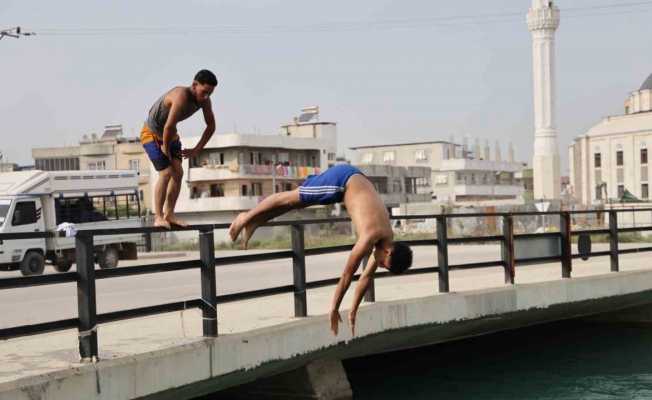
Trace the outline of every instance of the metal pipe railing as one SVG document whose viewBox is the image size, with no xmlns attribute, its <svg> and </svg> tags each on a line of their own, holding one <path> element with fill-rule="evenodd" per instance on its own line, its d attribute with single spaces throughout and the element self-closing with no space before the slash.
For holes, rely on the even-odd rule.
<svg viewBox="0 0 652 400">
<path fill-rule="evenodd" d="M 173 229 L 177 231 L 197 231 L 199 239 L 199 259 L 95 271 L 94 261 L 94 236 L 136 233 L 148 235 L 154 232 L 170 232 L 164 229 L 151 227 L 86 230 L 78 230 L 75 241 L 77 271 L 48 275 L 5 278 L 0 279 L 0 290 L 75 282 L 77 287 L 77 318 L 0 329 L 0 339 L 22 336 L 76 327 L 78 331 L 80 354 L 83 360 L 92 360 L 98 357 L 97 325 L 106 322 L 192 308 L 201 308 L 203 333 L 207 337 L 218 336 L 217 305 L 223 303 L 292 292 L 294 299 L 294 313 L 296 317 L 307 317 L 307 290 L 335 284 L 340 278 L 333 278 L 310 282 L 306 282 L 306 257 L 351 250 L 352 245 L 344 245 L 306 249 L 304 227 L 311 224 L 349 222 L 346 218 L 270 222 L 268 226 L 289 226 L 291 234 L 291 250 L 215 258 L 214 229 L 227 229 L 230 224 L 205 224 Z M 631 210 L 589 210 L 576 211 L 418 215 L 390 217 L 397 220 L 435 219 L 436 229 L 432 239 L 408 240 L 408 244 L 418 246 L 436 246 L 437 266 L 416 268 L 406 271 L 405 275 L 436 273 L 438 290 L 443 293 L 450 292 L 450 270 L 495 267 L 503 267 L 505 283 L 515 284 L 515 266 L 561 261 L 561 277 L 572 278 L 572 260 L 582 255 L 572 253 L 571 237 L 581 235 L 609 235 L 609 251 L 590 252 L 587 256 L 610 256 L 611 271 L 619 272 L 619 255 L 652 251 L 652 246 L 630 249 L 619 249 L 619 234 L 652 230 L 650 226 L 618 229 L 618 213 Z M 98 314 L 96 308 L 96 280 L 101 279 L 184 270 L 200 268 L 201 298 Z M 221 295 L 217 295 L 216 267 L 228 265 L 280 259 L 292 259 L 293 284 Z M 472 217 L 502 217 L 502 233 L 498 235 L 448 238 L 449 219 Z M 500 260 L 450 265 L 449 260 L 449 245 L 477 242 L 499 242 L 501 251 Z M 534 238 L 558 238 L 561 251 L 559 255 L 520 259 L 516 258 L 515 241 Z M 514 234 L 514 217 L 534 215 L 555 215 L 560 217 L 560 231 L 531 234 Z M 574 214 L 604 213 L 608 215 L 608 229 L 584 230 L 572 230 L 571 221 Z M 50 232 L 0 234 L 0 241 L 9 240 L 52 237 Z M 375 280 L 391 276 L 388 272 L 378 272 L 365 293 L 365 301 L 375 302 Z M 366 266 L 369 257 L 365 257 L 361 265 Z M 640 209 L 636 211 L 652 211 L 652 209 Z"/>
</svg>

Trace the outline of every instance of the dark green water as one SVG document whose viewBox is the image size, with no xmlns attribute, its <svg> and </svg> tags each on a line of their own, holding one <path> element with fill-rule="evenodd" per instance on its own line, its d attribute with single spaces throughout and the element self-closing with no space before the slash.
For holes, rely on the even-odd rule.
<svg viewBox="0 0 652 400">
<path fill-rule="evenodd" d="M 652 327 L 642 327 L 564 322 L 496 334 L 423 348 L 347 361 L 345 366 L 354 391 L 355 399 L 465 399 L 484 400 L 535 399 L 539 400 L 582 399 L 590 400 L 633 399 L 652 399 Z"/>
</svg>

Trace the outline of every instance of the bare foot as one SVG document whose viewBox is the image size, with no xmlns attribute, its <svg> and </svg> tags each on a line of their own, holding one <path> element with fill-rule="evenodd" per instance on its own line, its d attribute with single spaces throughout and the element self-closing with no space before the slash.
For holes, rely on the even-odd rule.
<svg viewBox="0 0 652 400">
<path fill-rule="evenodd" d="M 174 215 L 170 215 L 165 217 L 165 220 L 172 226 L 184 227 L 188 227 L 188 224 L 184 221 L 179 219 Z"/>
<path fill-rule="evenodd" d="M 235 218 L 229 228 L 228 233 L 232 241 L 235 242 L 241 231 L 243 227 L 242 225 L 242 221 L 243 221 L 246 214 L 245 212 L 242 212 Z"/>
<path fill-rule="evenodd" d="M 171 225 L 170 224 L 167 220 L 162 217 L 156 216 L 154 222 L 154 227 L 159 227 L 167 229 L 171 229 Z"/>
</svg>

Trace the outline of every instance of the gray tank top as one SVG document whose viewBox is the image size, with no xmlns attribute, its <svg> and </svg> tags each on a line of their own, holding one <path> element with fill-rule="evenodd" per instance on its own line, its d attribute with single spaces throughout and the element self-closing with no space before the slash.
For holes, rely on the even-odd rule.
<svg viewBox="0 0 652 400">
<path fill-rule="evenodd" d="M 149 111 L 147 119 L 146 124 L 151 131 L 160 137 L 162 137 L 165 124 L 167 120 L 170 109 L 171 108 L 164 105 L 164 100 L 168 92 L 166 92 L 153 104 Z"/>
<path fill-rule="evenodd" d="M 150 130 L 158 136 L 162 138 L 165 125 L 167 121 L 170 109 L 170 107 L 165 105 L 164 102 L 165 98 L 169 92 L 169 91 L 164 94 L 154 103 L 150 109 L 146 120 L 146 124 Z M 200 106 L 194 103 L 190 110 L 186 110 L 190 114 L 185 116 L 186 112 L 182 116 L 182 120 L 191 115 L 198 110 Z"/>
</svg>

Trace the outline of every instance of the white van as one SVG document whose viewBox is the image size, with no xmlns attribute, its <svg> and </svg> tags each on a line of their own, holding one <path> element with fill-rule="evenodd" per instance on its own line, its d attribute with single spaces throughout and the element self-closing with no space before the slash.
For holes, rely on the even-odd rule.
<svg viewBox="0 0 652 400">
<path fill-rule="evenodd" d="M 59 225 L 65 223 L 72 224 L 75 229 L 105 229 L 135 227 L 142 226 L 140 215 L 140 203 L 138 193 L 138 174 L 133 171 L 37 171 L 29 171 L 0 173 L 0 233 L 43 232 L 56 232 Z M 49 238 L 0 240 L 0 268 L 7 270 L 20 269 L 23 275 L 38 275 L 43 273 L 46 259 L 50 261 L 58 272 L 69 271 L 75 258 L 75 238 L 56 234 Z M 119 259 L 137 259 L 136 245 L 142 236 L 138 234 L 101 236 L 94 238 L 96 260 L 103 269 L 116 267 Z"/>
</svg>

